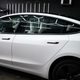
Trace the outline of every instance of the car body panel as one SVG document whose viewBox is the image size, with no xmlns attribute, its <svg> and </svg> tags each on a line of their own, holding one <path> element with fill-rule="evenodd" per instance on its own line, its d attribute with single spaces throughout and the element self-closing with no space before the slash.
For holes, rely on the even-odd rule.
<svg viewBox="0 0 80 80">
<path fill-rule="evenodd" d="M 47 77 L 48 80 L 49 70 L 50 70 L 50 66 L 52 65 L 52 63 L 54 63 L 54 61 L 56 61 L 57 59 L 62 58 L 62 57 L 71 56 L 71 57 L 75 57 L 77 58 L 80 59 L 80 33 L 77 33 L 77 34 L 69 34 L 69 40 L 68 43 L 53 58 L 51 58 L 51 60 L 42 69 L 40 69 L 41 72 L 43 71 L 43 74 L 44 76 Z M 45 70 L 48 70 L 46 71 L 46 76 L 44 72 L 45 72 Z M 44 70 L 44 71 L 43 70 Z"/>
<path fill-rule="evenodd" d="M 12 57 L 11 50 L 13 49 L 11 49 L 13 38 L 14 40 L 15 34 L 0 34 L 0 63 L 11 64 L 12 64 L 11 61 Z M 9 40 L 4 40 L 8 38 L 9 38 L 11 39 Z"/>
<path fill-rule="evenodd" d="M 18 66 L 23 68 L 32 69 L 30 70 L 35 70 L 39 69 L 45 64 L 59 51 L 68 41 L 68 35 L 60 35 L 62 36 L 58 35 L 16 35 L 16 36 L 13 42 L 12 51 L 13 56 L 12 61 L 14 66 Z M 46 42 L 59 42 L 59 44 L 49 44 Z"/>
</svg>

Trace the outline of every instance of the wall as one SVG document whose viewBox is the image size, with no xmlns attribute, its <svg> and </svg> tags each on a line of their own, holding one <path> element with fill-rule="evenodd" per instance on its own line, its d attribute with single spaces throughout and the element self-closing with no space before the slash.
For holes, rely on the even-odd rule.
<svg viewBox="0 0 80 80">
<path fill-rule="evenodd" d="M 41 3 L 45 3 L 44 2 L 48 3 L 49 1 L 50 5 L 50 13 L 53 14 L 53 13 L 66 16 L 74 18 L 80 20 L 80 10 L 79 12 L 80 4 L 80 0 L 72 0 L 72 5 L 67 6 L 69 5 L 63 5 L 59 4 L 61 3 L 61 0 L 41 0 L 43 1 L 39 0 L 37 0 Z M 6 8 L 6 4 L 9 3 L 20 3 L 33 2 L 34 4 L 35 0 L 0 0 L 0 7 Z M 5 15 L 1 13 L 0 13 L 0 15 Z"/>
</svg>

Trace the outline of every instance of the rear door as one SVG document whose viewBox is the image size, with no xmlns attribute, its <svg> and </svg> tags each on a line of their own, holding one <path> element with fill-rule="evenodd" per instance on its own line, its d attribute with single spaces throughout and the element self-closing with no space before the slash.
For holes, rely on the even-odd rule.
<svg viewBox="0 0 80 80">
<path fill-rule="evenodd" d="M 23 19 L 24 17 L 25 21 L 20 22 L 19 26 L 16 32 L 17 32 L 16 36 L 13 42 L 12 51 L 13 56 L 12 61 L 13 61 L 13 65 L 18 67 L 30 70 L 34 70 L 38 69 L 48 62 L 52 57 L 58 53 L 61 48 L 66 45 L 69 39 L 68 40 L 68 35 L 62 35 L 63 31 L 65 30 L 63 26 L 65 23 L 65 21 L 62 21 L 62 23 L 60 19 L 58 24 L 58 19 L 42 16 L 33 15 L 29 15 L 25 16 L 24 14 Z"/>
</svg>

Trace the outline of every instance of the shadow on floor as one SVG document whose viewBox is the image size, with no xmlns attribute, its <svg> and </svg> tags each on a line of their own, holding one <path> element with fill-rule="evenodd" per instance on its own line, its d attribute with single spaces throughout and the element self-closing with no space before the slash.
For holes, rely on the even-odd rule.
<svg viewBox="0 0 80 80">
<path fill-rule="evenodd" d="M 40 77 L 33 75 L 21 72 L 14 70 L 2 67 L 0 67 L 0 80 L 47 80 Z"/>
</svg>

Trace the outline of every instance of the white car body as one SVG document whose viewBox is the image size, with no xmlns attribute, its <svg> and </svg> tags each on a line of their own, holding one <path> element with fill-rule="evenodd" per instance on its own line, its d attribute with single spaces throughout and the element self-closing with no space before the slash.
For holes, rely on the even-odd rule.
<svg viewBox="0 0 80 80">
<path fill-rule="evenodd" d="M 14 69 L 25 72 L 40 76 L 44 78 L 49 79 L 49 71 L 52 64 L 53 63 L 58 59 L 62 57 L 68 56 L 72 56 L 75 57 L 80 58 L 80 33 L 66 34 L 38 34 L 40 35 L 36 34 L 7 34 L 3 33 L 5 34 L 0 33 L 0 66 L 2 66 Z M 70 18 L 60 16 L 51 14 L 39 13 L 15 13 L 17 14 L 12 14 L 0 17 L 1 19 L 7 17 L 17 15 L 34 15 L 45 16 L 55 18 L 61 19 L 67 21 L 68 21 L 75 24 L 80 25 L 80 21 L 75 20 Z M 48 42 L 52 42 L 52 44 L 48 44 Z M 57 44 L 53 44 L 57 42 L 58 42 L 60 43 Z M 5 40 L 8 39 L 9 39 L 10 37 L 10 40 Z"/>
</svg>

